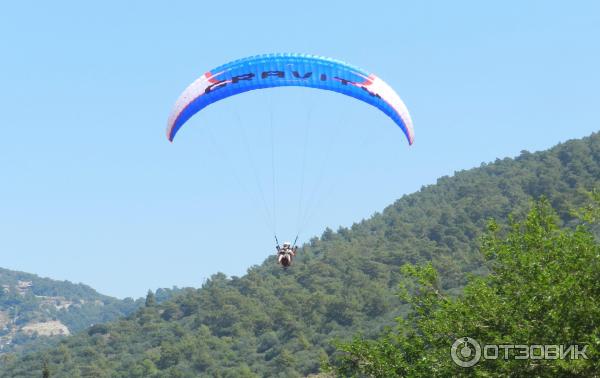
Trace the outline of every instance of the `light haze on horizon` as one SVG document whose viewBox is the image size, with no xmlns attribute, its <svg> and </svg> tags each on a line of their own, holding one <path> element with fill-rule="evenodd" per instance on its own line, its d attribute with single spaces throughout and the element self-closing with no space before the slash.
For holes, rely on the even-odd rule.
<svg viewBox="0 0 600 378">
<path fill-rule="evenodd" d="M 159 287 L 197 286 L 217 271 L 238 276 L 273 254 L 273 222 L 280 240 L 293 238 L 302 219 L 301 208 L 317 193 L 300 236 L 301 244 L 328 228 L 348 227 L 443 176 L 501 158 L 517 156 L 521 150 L 539 151 L 570 139 L 584 137 L 600 129 L 600 2 L 511 1 L 494 4 L 487 2 L 369 2 L 367 10 L 357 2 L 309 1 L 294 4 L 268 0 L 260 3 L 233 2 L 217 11 L 197 2 L 101 2 L 3 3 L 0 13 L 2 138 L 0 142 L 0 266 L 56 279 L 86 283 L 105 295 L 139 297 Z M 346 96 L 302 88 L 286 88 L 250 92 L 216 103 L 190 119 L 170 144 L 163 132 L 171 107 L 182 90 L 203 73 L 223 63 L 251 55 L 275 52 L 299 52 L 337 58 L 375 73 L 397 90 L 412 114 L 416 141 L 410 148 L 400 129 L 380 111 Z M 277 191 L 271 195 L 274 171 Z"/>
</svg>

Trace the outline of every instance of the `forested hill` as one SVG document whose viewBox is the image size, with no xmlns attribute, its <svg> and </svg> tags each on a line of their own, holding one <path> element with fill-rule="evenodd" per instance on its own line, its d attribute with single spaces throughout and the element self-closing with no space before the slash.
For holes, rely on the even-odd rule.
<svg viewBox="0 0 600 378">
<path fill-rule="evenodd" d="M 437 183 L 400 199 L 372 218 L 335 232 L 328 230 L 303 247 L 293 267 L 286 271 L 279 269 L 270 258 L 261 265 L 250 268 L 245 276 L 228 278 L 222 274 L 214 275 L 201 289 L 189 291 L 159 305 L 149 296 L 145 306 L 126 319 L 105 325 L 97 325 L 76 336 L 65 339 L 58 347 L 17 359 L 6 356 L 0 366 L 2 376 L 40 376 L 45 365 L 51 377 L 105 376 L 116 377 L 152 377 L 157 376 L 206 377 L 302 376 L 318 372 L 320 362 L 333 352 L 332 340 L 349 338 L 358 332 L 368 336 L 376 334 L 404 311 L 395 295 L 400 278 L 399 267 L 406 262 L 432 261 L 442 274 L 445 290 L 457 292 L 464 283 L 465 273 L 485 273 L 477 243 L 489 218 L 504 222 L 510 213 L 522 214 L 533 199 L 545 195 L 558 211 L 564 223 L 571 222 L 569 210 L 582 204 L 587 190 L 600 186 L 600 134 L 595 134 L 590 137 L 561 144 L 545 152 L 532 153 L 524 152 L 515 159 L 504 159 L 439 179 Z"/>
<path fill-rule="evenodd" d="M 111 321 L 132 313 L 144 303 L 142 299 L 135 300 L 128 298 L 122 300 L 100 294 L 87 285 L 49 279 L 32 274 L 0 268 L 0 354 L 29 349 L 53 342 L 57 338 L 64 337 L 83 330 L 93 324 Z M 162 299 L 170 295 L 170 290 L 162 290 L 156 294 Z"/>
</svg>

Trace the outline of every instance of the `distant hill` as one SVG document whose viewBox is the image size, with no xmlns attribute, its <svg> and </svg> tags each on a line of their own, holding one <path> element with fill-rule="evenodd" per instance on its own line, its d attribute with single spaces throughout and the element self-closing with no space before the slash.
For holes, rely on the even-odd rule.
<svg viewBox="0 0 600 378">
<path fill-rule="evenodd" d="M 58 338 L 65 337 L 99 323 L 109 322 L 132 313 L 145 303 L 142 299 L 135 300 L 128 298 L 121 300 L 100 294 L 87 285 L 42 278 L 37 275 L 0 268 L 0 354 L 34 348 L 54 342 Z M 161 300 L 170 295 L 170 290 L 157 293 Z"/>
<path fill-rule="evenodd" d="M 504 222 L 511 213 L 522 214 L 534 199 L 545 195 L 557 210 L 564 225 L 573 222 L 569 210 L 581 205 L 586 197 L 585 192 L 600 186 L 600 133 L 586 138 L 563 143 L 547 151 L 532 153 L 524 151 L 518 158 L 498 160 L 475 169 L 458 172 L 399 200 L 371 218 L 335 232 L 329 229 L 303 246 L 293 267 L 286 271 L 278 268 L 271 257 L 261 265 L 250 268 L 245 276 L 229 278 L 222 274 L 213 275 L 200 289 L 190 290 L 158 305 L 150 295 L 144 306 L 125 319 L 89 328 L 80 334 L 62 340 L 58 346 L 21 357 L 6 355 L 0 364 L 0 375 L 8 377 L 40 376 L 45 363 L 51 377 L 103 376 L 120 377 L 150 377 L 167 376 L 190 377 L 294 377 L 318 373 L 321 361 L 333 352 L 332 341 L 348 339 L 358 332 L 369 337 L 377 334 L 405 311 L 394 294 L 402 278 L 398 268 L 404 264 L 431 261 L 442 274 L 444 290 L 458 293 L 464 284 L 466 273 L 485 274 L 486 270 L 478 248 L 480 237 L 489 218 Z"/>
</svg>

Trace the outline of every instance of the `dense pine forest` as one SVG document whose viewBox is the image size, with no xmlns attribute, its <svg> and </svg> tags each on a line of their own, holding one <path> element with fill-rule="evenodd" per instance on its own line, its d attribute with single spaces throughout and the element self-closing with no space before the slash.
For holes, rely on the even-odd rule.
<svg viewBox="0 0 600 378">
<path fill-rule="evenodd" d="M 598 343 L 598 314 L 593 302 L 600 303 L 597 284 L 599 250 L 593 235 L 598 235 L 593 206 L 587 211 L 575 211 L 593 203 L 588 194 L 600 186 L 600 133 L 588 137 L 563 143 L 547 151 L 532 153 L 524 151 L 516 158 L 501 159 L 439 179 L 437 183 L 403 197 L 379 213 L 348 228 L 328 230 L 302 247 L 292 269 L 282 270 L 270 258 L 241 277 L 228 277 L 221 273 L 213 275 L 201 288 L 184 290 L 160 304 L 151 292 L 142 307 L 122 320 L 94 325 L 54 346 L 22 355 L 8 354 L 1 356 L 0 375 L 10 377 L 48 376 L 53 377 L 297 377 L 313 374 L 351 376 L 444 376 L 462 374 L 485 375 L 498 369 L 517 376 L 591 375 L 598 364 L 590 347 L 592 361 L 578 365 L 562 361 L 549 367 L 543 363 L 523 370 L 523 364 L 494 365 L 493 369 L 454 370 L 443 364 L 450 337 L 465 332 L 502 341 L 502 332 L 515 337 L 514 343 L 538 341 L 517 332 L 521 328 L 533 338 L 545 335 Z M 509 302 L 522 294 L 516 287 L 501 286 L 509 279 L 537 286 L 541 297 L 547 288 L 563 289 L 552 300 L 523 295 L 521 304 L 541 303 L 530 311 L 509 313 Z M 589 301 L 577 303 L 577 319 L 548 318 L 547 328 L 536 328 L 536 315 L 542 317 L 571 296 L 576 299 L 579 288 Z M 488 334 L 473 325 L 479 322 L 476 309 L 459 303 L 478 303 L 483 298 L 490 299 L 483 309 L 505 305 L 506 316 L 488 317 Z M 573 321 L 573 333 L 554 333 L 557 324 Z M 547 253 L 533 253 L 548 241 Z M 464 323 L 454 323 L 463 307 Z M 558 269 L 570 263 L 570 276 Z M 575 281 L 561 286 L 561 280 L 573 276 Z M 584 281 L 592 286 L 584 288 L 576 283 Z M 577 277 L 577 269 L 586 273 Z M 430 360 L 421 360 L 429 352 Z M 497 287 L 507 287 L 502 294 Z"/>
</svg>

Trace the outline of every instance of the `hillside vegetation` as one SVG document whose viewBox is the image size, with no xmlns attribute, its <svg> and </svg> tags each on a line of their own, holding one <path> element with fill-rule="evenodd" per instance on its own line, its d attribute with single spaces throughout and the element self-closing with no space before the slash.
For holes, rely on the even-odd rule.
<svg viewBox="0 0 600 378">
<path fill-rule="evenodd" d="M 600 191 L 595 191 L 588 206 L 579 211 L 580 222 L 576 227 L 558 228 L 555 214 L 544 198 L 535 204 L 525 219 L 511 222 L 510 226 L 503 229 L 491 220 L 488 232 L 482 241 L 482 251 L 489 263 L 491 273 L 483 277 L 472 277 L 460 296 L 451 298 L 440 290 L 437 272 L 430 265 L 418 266 L 407 264 L 402 269 L 408 279 L 399 293 L 413 308 L 408 317 L 397 319 L 397 326 L 374 341 L 357 335 L 352 342 L 339 344 L 328 368 L 335 376 L 402 377 L 439 377 L 462 376 L 560 377 L 573 376 L 598 377 L 600 366 L 600 243 L 591 226 L 600 222 Z"/>
<path fill-rule="evenodd" d="M 303 376 L 319 372 L 321 363 L 336 353 L 333 340 L 348 341 L 358 334 L 372 339 L 384 331 L 384 327 L 396 324 L 394 318 L 408 313 L 409 307 L 397 297 L 398 285 L 407 281 L 400 268 L 406 263 L 419 264 L 430 262 L 439 275 L 439 290 L 446 295 L 457 295 L 466 284 L 467 272 L 485 276 L 491 269 L 478 247 L 491 217 L 504 224 L 511 213 L 524 218 L 534 199 L 544 196 L 557 213 L 557 226 L 571 226 L 576 222 L 569 210 L 582 206 L 587 200 L 586 192 L 600 185 L 600 134 L 595 134 L 590 137 L 561 144 L 547 151 L 535 153 L 524 152 L 516 159 L 504 159 L 447 177 L 440 178 L 437 183 L 405 196 L 371 218 L 335 232 L 329 229 L 303 246 L 292 269 L 280 270 L 270 258 L 259 266 L 251 267 L 243 277 L 212 276 L 200 289 L 187 291 L 159 305 L 151 294 L 142 308 L 126 318 L 111 323 L 94 326 L 75 336 L 64 339 L 58 346 L 22 357 L 5 355 L 0 366 L 0 374 L 9 377 L 41 376 L 43 369 L 53 377 L 199 377 Z"/>
<path fill-rule="evenodd" d="M 100 294 L 87 285 L 49 279 L 32 274 L 0 268 L 0 354 L 12 353 L 39 347 L 46 344 L 51 344 L 64 337 L 81 331 L 94 324 L 109 322 L 130 314 L 144 304 L 143 299 L 134 300 L 130 297 L 123 300 Z M 171 290 L 161 290 L 157 292 L 159 299 L 163 300 L 171 296 Z"/>
</svg>

